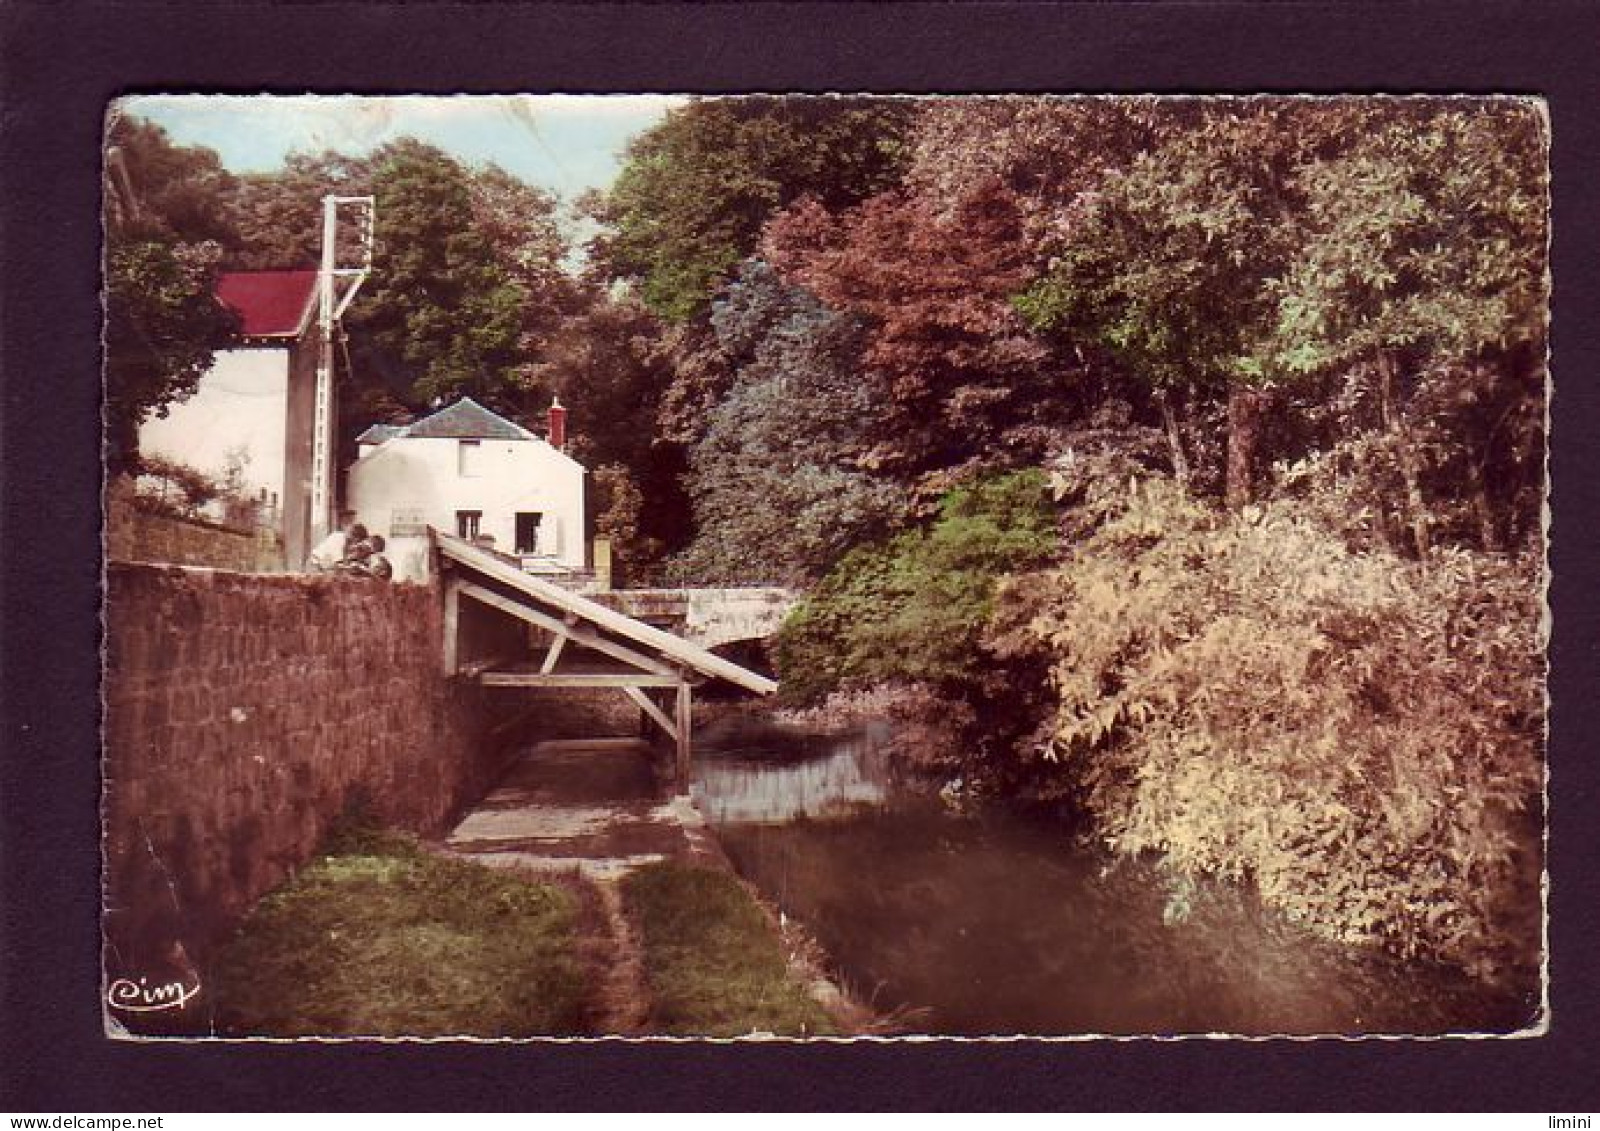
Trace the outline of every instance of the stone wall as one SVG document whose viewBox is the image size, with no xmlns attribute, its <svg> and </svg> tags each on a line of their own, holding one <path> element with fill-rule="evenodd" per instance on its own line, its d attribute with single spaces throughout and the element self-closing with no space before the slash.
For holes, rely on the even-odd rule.
<svg viewBox="0 0 1600 1131">
<path fill-rule="evenodd" d="M 248 532 L 234 530 L 203 521 L 181 519 L 141 511 L 125 496 L 113 494 L 108 503 L 106 531 L 106 555 L 112 561 L 176 563 L 250 572 L 278 572 L 284 569 L 285 558 L 280 539 L 270 531 Z"/>
<path fill-rule="evenodd" d="M 516 733 L 505 725 L 521 705 L 514 696 L 443 678 L 440 653 L 442 606 L 437 589 L 330 577 L 268 576 L 114 562 L 107 567 L 105 810 L 107 976 L 159 975 L 204 960 L 256 900 L 308 859 L 349 800 L 362 794 L 384 821 L 424 834 L 438 834 L 491 784 Z"/>
</svg>

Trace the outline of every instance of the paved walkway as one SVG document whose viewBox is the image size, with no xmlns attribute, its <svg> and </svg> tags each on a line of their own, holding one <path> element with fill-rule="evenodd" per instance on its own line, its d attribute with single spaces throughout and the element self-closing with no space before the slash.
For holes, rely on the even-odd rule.
<svg viewBox="0 0 1600 1131">
<path fill-rule="evenodd" d="M 616 880 L 638 866 L 670 859 L 727 866 L 700 813 L 686 797 L 668 798 L 657 788 L 649 744 L 635 738 L 541 742 L 525 751 L 499 783 L 456 827 L 445 843 L 450 850 L 482 863 L 575 873 L 592 880 Z"/>
</svg>

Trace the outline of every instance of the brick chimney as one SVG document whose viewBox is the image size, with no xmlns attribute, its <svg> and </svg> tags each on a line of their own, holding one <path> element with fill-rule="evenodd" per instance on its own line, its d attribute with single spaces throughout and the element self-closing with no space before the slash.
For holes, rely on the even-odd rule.
<svg viewBox="0 0 1600 1131">
<path fill-rule="evenodd" d="M 558 397 L 553 397 L 551 405 L 548 410 L 548 425 L 547 438 L 549 443 L 558 450 L 564 450 L 566 438 L 566 419 L 567 411 L 560 403 Z"/>
</svg>

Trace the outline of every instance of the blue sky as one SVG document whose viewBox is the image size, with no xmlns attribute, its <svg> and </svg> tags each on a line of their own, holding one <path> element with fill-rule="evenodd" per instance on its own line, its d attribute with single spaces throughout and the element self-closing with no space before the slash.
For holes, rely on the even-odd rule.
<svg viewBox="0 0 1600 1131">
<path fill-rule="evenodd" d="M 163 95 L 126 98 L 119 107 L 162 125 L 177 144 L 209 146 L 233 172 L 277 170 L 290 152 L 332 149 L 358 156 L 381 144 L 408 135 L 436 145 L 469 164 L 493 163 L 569 202 L 586 189 L 607 186 L 616 175 L 627 140 L 654 124 L 682 98 L 660 95 L 533 95 L 361 97 L 357 96 L 243 96 Z"/>
</svg>

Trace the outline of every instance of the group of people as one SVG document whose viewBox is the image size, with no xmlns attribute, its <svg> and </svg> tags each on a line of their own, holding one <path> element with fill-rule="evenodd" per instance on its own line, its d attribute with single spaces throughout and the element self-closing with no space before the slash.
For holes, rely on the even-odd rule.
<svg viewBox="0 0 1600 1131">
<path fill-rule="evenodd" d="M 307 571 L 315 573 L 334 573 L 385 581 L 392 580 L 393 566 L 383 552 L 386 544 L 383 536 L 370 533 L 359 523 L 350 523 L 332 532 L 311 551 L 307 561 Z"/>
</svg>

